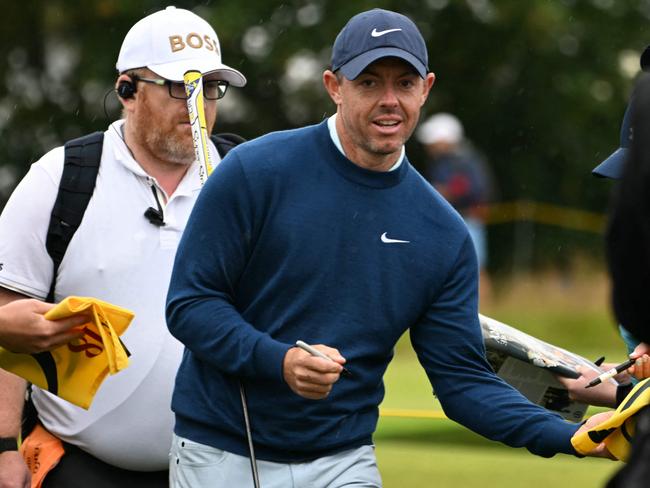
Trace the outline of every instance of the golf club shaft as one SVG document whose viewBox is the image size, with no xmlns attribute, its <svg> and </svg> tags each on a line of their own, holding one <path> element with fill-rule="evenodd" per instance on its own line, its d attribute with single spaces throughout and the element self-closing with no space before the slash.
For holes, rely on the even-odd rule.
<svg viewBox="0 0 650 488">
<path fill-rule="evenodd" d="M 260 485 L 254 448 L 247 405 L 247 401 L 243 382 L 240 381 L 240 393 L 242 406 L 244 417 L 245 428 L 249 451 L 249 455 L 254 486 L 256 488 L 260 488 Z"/>
</svg>

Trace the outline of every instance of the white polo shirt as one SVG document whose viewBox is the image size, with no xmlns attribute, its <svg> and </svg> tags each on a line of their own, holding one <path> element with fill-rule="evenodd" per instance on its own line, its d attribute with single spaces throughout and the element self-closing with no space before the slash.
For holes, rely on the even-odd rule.
<svg viewBox="0 0 650 488">
<path fill-rule="evenodd" d="M 187 220 L 200 189 L 197 164 L 191 167 L 164 208 L 165 227 L 155 227 L 143 215 L 148 207 L 158 208 L 151 189 L 153 184 L 162 193 L 155 180 L 146 174 L 133 158 L 121 136 L 121 120 L 111 125 L 105 133 L 102 157 L 95 189 L 81 224 L 70 244 L 60 267 L 56 287 L 56 302 L 69 295 L 92 296 L 135 311 L 135 319 L 121 338 L 131 353 L 129 367 L 115 376 L 109 376 L 99 389 L 89 411 L 84 410 L 39 389 L 34 390 L 34 402 L 45 427 L 59 437 L 82 448 L 105 462 L 126 469 L 147 471 L 167 469 L 174 419 L 170 407 L 172 390 L 183 347 L 167 330 L 165 319 L 165 300 L 176 250 Z M 46 232 L 62 172 L 64 149 L 58 146 L 36 162 L 14 192 L 0 217 L 0 286 L 43 300 L 48 293 L 52 276 L 52 263 L 45 247 Z M 216 149 L 211 146 L 213 161 L 219 161 Z"/>
</svg>

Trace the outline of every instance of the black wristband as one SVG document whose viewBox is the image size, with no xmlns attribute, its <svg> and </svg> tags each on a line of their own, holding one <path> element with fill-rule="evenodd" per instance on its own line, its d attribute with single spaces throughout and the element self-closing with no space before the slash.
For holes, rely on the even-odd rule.
<svg viewBox="0 0 650 488">
<path fill-rule="evenodd" d="M 0 453 L 8 451 L 17 451 L 18 449 L 18 445 L 17 438 L 13 437 L 3 437 L 5 438 L 0 438 Z"/>
</svg>

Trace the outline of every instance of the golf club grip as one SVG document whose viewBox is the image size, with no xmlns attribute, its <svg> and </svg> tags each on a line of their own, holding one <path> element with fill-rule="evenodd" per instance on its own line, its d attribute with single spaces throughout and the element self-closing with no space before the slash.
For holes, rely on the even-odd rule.
<svg viewBox="0 0 650 488">
<path fill-rule="evenodd" d="M 212 171 L 213 167 L 208 147 L 208 137 L 205 113 L 203 91 L 202 75 L 200 71 L 191 70 L 184 73 L 184 80 L 187 99 L 188 114 L 191 127 L 196 160 L 199 162 L 199 175 L 202 186 Z"/>
</svg>

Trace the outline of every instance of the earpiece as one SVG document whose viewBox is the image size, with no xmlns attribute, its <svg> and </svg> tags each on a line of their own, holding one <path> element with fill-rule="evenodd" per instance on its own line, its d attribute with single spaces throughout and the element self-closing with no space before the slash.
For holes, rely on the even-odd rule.
<svg viewBox="0 0 650 488">
<path fill-rule="evenodd" d="M 128 99 L 133 98 L 137 88 L 135 83 L 130 79 L 128 80 L 123 80 L 119 82 L 116 91 L 118 96 L 123 99 Z"/>
</svg>

